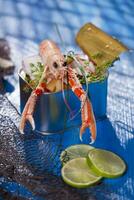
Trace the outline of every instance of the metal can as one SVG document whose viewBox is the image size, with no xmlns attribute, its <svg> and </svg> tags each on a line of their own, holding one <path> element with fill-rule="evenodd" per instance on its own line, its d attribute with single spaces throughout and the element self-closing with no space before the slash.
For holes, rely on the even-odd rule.
<svg viewBox="0 0 134 200">
<path fill-rule="evenodd" d="M 72 91 L 73 90 L 69 89 L 64 91 L 68 103 L 75 116 L 74 118 L 71 116 L 69 111 L 65 104 L 63 97 L 62 90 L 61 92 L 49 93 L 43 93 L 38 99 L 35 109 L 34 113 L 34 117 L 36 129 L 36 131 L 41 133 L 44 134 L 59 133 L 64 131 L 70 128 L 76 127 L 81 125 L 81 117 L 80 108 L 80 102 L 79 100 Z M 107 78 L 103 81 L 99 82 L 95 82 L 88 85 L 88 94 L 92 104 L 96 120 L 98 120 L 102 119 L 106 116 L 107 100 Z M 30 94 L 32 90 L 25 80 L 22 77 L 19 72 L 20 92 L 20 106 L 21 112 L 22 112 Z M 23 89 L 26 85 L 29 89 L 28 93 Z M 82 86 L 86 89 L 86 85 Z"/>
</svg>

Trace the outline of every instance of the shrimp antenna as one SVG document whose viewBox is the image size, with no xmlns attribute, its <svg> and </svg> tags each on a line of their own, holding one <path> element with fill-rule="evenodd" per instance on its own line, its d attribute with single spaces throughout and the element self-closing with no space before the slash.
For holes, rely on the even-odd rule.
<svg viewBox="0 0 134 200">
<path fill-rule="evenodd" d="M 61 35 L 58 24 L 56 23 L 55 22 L 55 26 L 57 34 L 60 40 L 62 46 L 64 50 L 65 52 L 66 50 L 66 46 Z"/>
<path fill-rule="evenodd" d="M 59 27 L 57 23 L 55 23 L 55 25 L 56 31 L 60 40 L 62 46 L 64 50 L 65 51 L 66 51 L 66 47 L 60 32 Z M 63 86 L 64 84 L 63 85 L 64 80 L 62 78 L 62 93 L 64 102 L 69 111 L 70 111 L 71 115 L 72 116 L 73 116 L 73 112 L 70 107 L 66 99 L 66 96 L 65 95 Z M 66 57 L 67 59 L 67 54 Z"/>
</svg>

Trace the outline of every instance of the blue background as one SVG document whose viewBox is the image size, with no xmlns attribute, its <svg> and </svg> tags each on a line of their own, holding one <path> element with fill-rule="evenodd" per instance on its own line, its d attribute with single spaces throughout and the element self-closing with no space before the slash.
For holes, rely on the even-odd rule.
<svg viewBox="0 0 134 200">
<path fill-rule="evenodd" d="M 45 38 L 49 38 L 56 41 L 64 51 L 71 49 L 77 48 L 74 40 L 75 34 L 83 24 L 90 21 L 108 33 L 116 37 L 130 48 L 134 48 L 134 0 L 52 0 L 41 1 L 33 0 L 0 0 L 0 37 L 7 38 L 10 44 L 12 52 L 12 58 L 16 65 L 17 66 L 15 75 L 8 78 L 5 82 L 8 97 L 19 110 L 19 96 L 18 77 L 17 72 L 19 67 L 21 67 L 21 61 L 24 56 L 37 53 L 38 49 L 38 43 Z M 122 58 L 121 63 L 117 63 L 110 71 L 108 90 L 108 105 L 107 107 L 108 119 L 103 122 L 99 122 L 97 125 L 98 131 L 98 137 L 95 146 L 105 148 L 115 152 L 122 156 L 128 165 L 127 173 L 121 178 L 113 180 L 105 180 L 103 187 L 108 184 L 109 188 L 108 194 L 101 195 L 101 189 L 96 190 L 97 199 L 106 199 L 134 200 L 134 175 L 133 171 L 134 167 L 134 155 L 133 151 L 134 145 L 134 70 L 134 54 L 133 54 L 127 58 Z M 61 41 L 56 31 L 57 25 L 61 34 L 64 44 Z M 70 132 L 71 143 L 75 140 L 75 136 Z M 68 131 L 64 134 L 65 140 L 68 138 Z"/>
</svg>

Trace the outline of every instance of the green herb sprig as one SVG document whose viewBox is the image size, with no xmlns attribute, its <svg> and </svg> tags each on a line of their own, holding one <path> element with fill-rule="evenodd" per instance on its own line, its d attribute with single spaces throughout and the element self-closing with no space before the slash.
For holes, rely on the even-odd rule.
<svg viewBox="0 0 134 200">
<path fill-rule="evenodd" d="M 88 83 L 96 82 L 100 82 L 104 80 L 107 76 L 107 72 L 108 68 L 112 67 L 113 66 L 113 62 L 118 59 L 120 58 L 117 58 L 113 61 L 108 61 L 102 65 L 100 66 L 96 66 L 95 69 L 95 73 L 91 73 L 86 76 Z M 72 53 L 68 54 L 67 58 L 67 62 L 68 60 L 70 61 L 71 59 L 71 63 L 74 59 L 75 54 L 71 52 Z M 85 84 L 86 82 L 85 77 L 83 76 L 78 76 L 79 79 L 81 84 Z M 89 65 L 89 61 L 87 60 L 84 61 L 85 66 Z M 101 53 L 95 53 L 97 54 L 94 56 L 99 57 L 103 56 L 101 54 Z M 82 71 L 84 68 L 84 66 L 82 66 Z"/>
<path fill-rule="evenodd" d="M 25 79 L 26 81 L 32 89 L 35 89 L 37 86 L 44 70 L 44 66 L 41 62 L 37 62 L 37 64 L 30 63 L 31 72 L 33 77 L 33 78 L 32 80 L 28 74 L 26 74 Z M 25 87 L 22 89 L 26 92 L 30 91 L 27 89 L 29 88 L 25 86 Z"/>
</svg>

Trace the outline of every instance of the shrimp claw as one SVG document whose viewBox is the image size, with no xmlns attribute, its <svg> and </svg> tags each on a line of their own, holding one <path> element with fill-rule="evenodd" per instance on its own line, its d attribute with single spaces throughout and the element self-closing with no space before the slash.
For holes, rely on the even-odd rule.
<svg viewBox="0 0 134 200">
<path fill-rule="evenodd" d="M 25 124 L 27 120 L 29 121 L 31 125 L 33 130 L 35 129 L 35 124 L 32 114 L 33 116 L 34 109 L 37 99 L 38 96 L 36 95 L 34 91 L 33 91 L 30 96 L 27 102 L 23 111 L 22 116 L 20 123 L 19 128 L 20 133 L 24 134 L 24 130 Z"/>
<path fill-rule="evenodd" d="M 72 89 L 72 90 L 79 99 L 80 99 L 81 103 L 81 113 L 82 121 L 82 125 L 80 129 L 80 139 L 82 142 L 82 136 L 86 128 L 89 127 L 91 134 L 91 143 L 93 143 L 95 141 L 96 137 L 96 124 L 94 115 L 91 103 L 86 93 L 83 89 L 82 86 L 79 81 L 75 73 L 74 68 L 73 70 L 70 66 L 68 69 L 69 79 L 69 83 Z"/>
<path fill-rule="evenodd" d="M 90 100 L 86 97 L 86 101 L 85 99 L 82 100 L 81 109 L 82 121 L 82 125 L 80 129 L 80 138 L 82 141 L 82 136 L 85 130 L 85 129 L 89 127 L 91 134 L 91 142 L 90 144 L 94 143 L 94 142 L 96 138 L 96 124 L 94 115 L 92 107 Z"/>
</svg>

